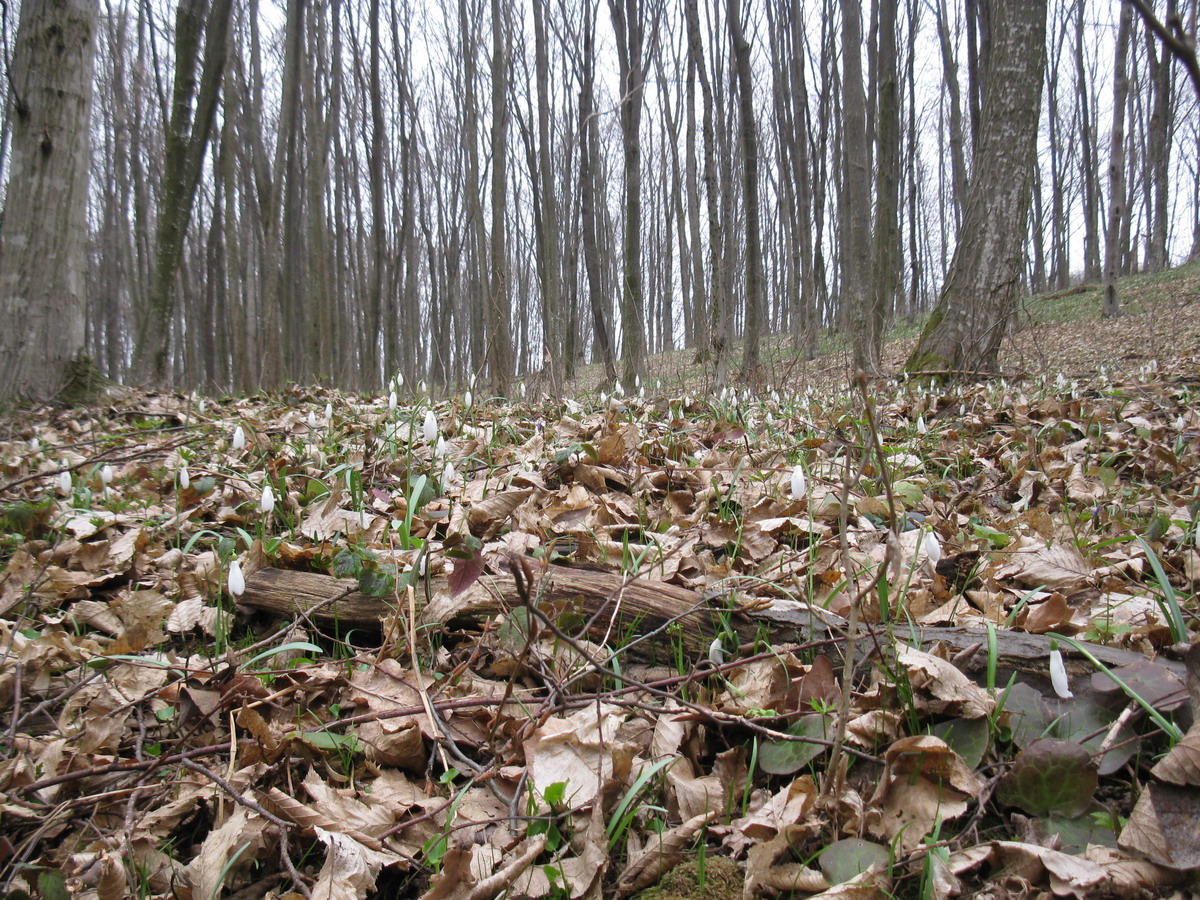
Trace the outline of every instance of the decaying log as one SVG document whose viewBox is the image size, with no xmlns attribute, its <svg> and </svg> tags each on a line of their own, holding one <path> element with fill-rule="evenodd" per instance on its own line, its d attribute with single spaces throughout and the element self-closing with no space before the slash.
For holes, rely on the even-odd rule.
<svg viewBox="0 0 1200 900">
<path fill-rule="evenodd" d="M 555 616 L 571 614 L 573 632 L 586 621 L 591 640 L 611 646 L 627 646 L 634 636 L 655 632 L 653 639 L 633 648 L 634 655 L 669 660 L 673 641 L 679 640 L 689 661 L 703 657 L 720 627 L 719 613 L 697 591 L 643 578 L 628 580 L 616 574 L 555 565 L 535 572 L 535 583 L 526 592 L 538 598 L 539 607 Z M 314 573 L 265 568 L 250 576 L 239 605 L 288 617 L 300 615 L 335 596 L 350 591 L 335 603 L 319 607 L 313 615 L 318 622 L 377 628 L 394 609 L 395 599 L 370 596 L 354 591 L 355 582 Z M 424 588 L 418 590 L 419 623 L 426 627 L 467 625 L 523 605 L 522 590 L 512 575 L 486 575 L 456 598 L 450 598 L 445 577 L 431 578 L 431 603 L 423 604 Z M 730 616 L 730 626 L 744 643 L 764 632 L 775 642 L 820 640 L 840 636 L 839 622 L 822 612 L 765 609 Z M 997 628 L 997 661 L 1002 677 L 1013 671 L 1044 678 L 1048 677 L 1049 637 Z M 906 625 L 893 629 L 894 638 L 925 647 L 940 641 L 956 654 L 979 648 L 963 667 L 977 672 L 987 663 L 987 633 L 980 627 L 910 627 Z M 1088 643 L 1088 651 L 1107 667 L 1118 668 L 1148 661 L 1142 653 Z M 1071 677 L 1084 681 L 1095 671 L 1093 665 L 1065 644 L 1060 646 Z M 1157 659 L 1152 662 L 1183 685 L 1186 678 L 1183 662 Z M 870 635 L 860 638 L 860 646 L 869 652 L 875 642 Z M 673 620 L 679 626 L 663 630 L 664 624 Z M 1079 690 L 1087 690 L 1086 684 L 1074 682 Z"/>
<path fill-rule="evenodd" d="M 646 642 L 638 656 L 663 655 L 677 639 L 690 660 L 702 656 L 721 627 L 717 610 L 710 607 L 697 592 L 682 587 L 645 579 L 627 580 L 618 575 L 580 568 L 556 566 L 534 571 L 534 583 L 526 590 L 553 619 L 568 613 L 572 622 L 587 623 L 591 640 L 611 646 L 627 645 L 635 636 L 652 632 L 672 621 L 672 627 Z M 522 594 L 513 575 L 485 575 L 457 597 L 450 597 L 446 577 L 432 577 L 430 587 L 432 602 L 424 604 L 424 586 L 417 587 L 420 626 L 449 627 L 471 623 L 523 605 Z M 355 586 L 355 581 L 306 572 L 264 568 L 249 577 L 239 605 L 288 617 L 297 616 Z M 356 591 L 315 611 L 314 618 L 319 622 L 376 628 L 396 608 L 396 598 L 371 596 Z M 742 640 L 752 640 L 759 624 L 739 613 L 732 616 L 730 624 Z"/>
</svg>

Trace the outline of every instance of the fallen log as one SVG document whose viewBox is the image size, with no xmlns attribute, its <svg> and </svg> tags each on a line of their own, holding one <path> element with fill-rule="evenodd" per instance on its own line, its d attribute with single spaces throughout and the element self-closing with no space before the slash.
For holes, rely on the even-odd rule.
<svg viewBox="0 0 1200 900">
<path fill-rule="evenodd" d="M 689 661 L 702 658 L 721 627 L 721 614 L 728 615 L 729 625 L 745 644 L 765 634 L 773 643 L 816 641 L 841 638 L 845 623 L 821 610 L 769 608 L 731 613 L 712 607 L 698 591 L 644 578 L 628 579 L 613 573 L 555 565 L 534 570 L 533 584 L 523 585 L 511 574 L 485 575 L 457 597 L 451 597 L 445 576 L 430 578 L 430 603 L 423 603 L 424 588 L 418 588 L 418 625 L 427 628 L 449 628 L 474 625 L 489 617 L 521 607 L 531 595 L 552 619 L 568 614 L 576 624 L 566 629 L 573 632 L 585 622 L 589 639 L 615 647 L 627 645 L 638 634 L 653 637 L 631 649 L 635 657 L 669 659 L 674 641 L 680 641 Z M 310 613 L 320 623 L 375 628 L 396 609 L 396 599 L 366 595 L 355 590 L 356 581 L 307 572 L 264 567 L 250 576 L 238 605 L 290 618 Z M 903 625 L 892 629 L 894 638 L 925 649 L 939 641 L 954 654 L 963 654 L 962 667 L 975 674 L 987 664 L 987 631 L 972 627 L 927 627 Z M 1002 678 L 1015 671 L 1048 681 L 1049 637 L 997 628 L 997 665 Z M 1186 682 L 1185 665 L 1178 661 L 1161 658 L 1150 661 L 1143 653 L 1095 644 L 1085 644 L 1092 656 L 1111 669 L 1150 663 L 1182 687 Z M 1061 646 L 1063 657 L 1077 690 L 1087 690 L 1086 681 L 1096 670 L 1091 662 L 1065 644 Z M 860 648 L 869 653 L 876 641 L 869 632 L 860 637 Z M 881 625 L 865 627 L 881 634 Z"/>
</svg>

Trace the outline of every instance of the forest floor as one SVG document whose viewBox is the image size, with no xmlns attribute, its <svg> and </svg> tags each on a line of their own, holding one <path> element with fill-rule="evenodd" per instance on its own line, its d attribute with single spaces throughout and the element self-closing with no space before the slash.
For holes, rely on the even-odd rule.
<svg viewBox="0 0 1200 900">
<path fill-rule="evenodd" d="M 1194 896 L 1200 864 L 1200 725 L 1200 406 L 1200 267 L 1126 281 L 1127 317 L 1101 322 L 1096 292 L 1076 291 L 1034 300 L 1004 353 L 1005 379 L 941 388 L 876 383 L 865 395 L 847 387 L 845 353 L 799 367 L 774 348 L 773 372 L 793 376 L 755 394 L 713 393 L 683 354 L 658 361 L 671 392 L 511 403 L 489 398 L 363 397 L 317 389 L 223 400 L 131 391 L 91 409 L 31 409 L 0 423 L 0 897 L 470 898 L 1005 897 Z M 915 331 L 888 347 L 898 363 Z"/>
</svg>

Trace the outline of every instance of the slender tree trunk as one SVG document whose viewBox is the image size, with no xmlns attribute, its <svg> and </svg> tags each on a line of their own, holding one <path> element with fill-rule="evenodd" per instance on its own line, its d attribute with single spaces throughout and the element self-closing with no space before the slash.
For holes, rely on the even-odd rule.
<svg viewBox="0 0 1200 900">
<path fill-rule="evenodd" d="M 491 286 L 487 317 L 488 363 L 491 383 L 498 394 L 504 394 L 514 371 L 506 237 L 507 158 L 509 45 L 505 6 L 500 0 L 491 0 L 492 28 L 492 84 L 491 243 L 490 247 L 491 269 Z"/>
<path fill-rule="evenodd" d="M 879 0 L 879 41 L 877 55 L 876 107 L 878 116 L 874 245 L 872 255 L 872 299 L 868 313 L 867 330 L 877 371 L 883 334 L 887 319 L 894 311 L 900 285 L 902 257 L 899 223 L 900 144 L 901 140 L 898 81 L 897 38 L 898 0 Z"/>
<path fill-rule="evenodd" d="M 1160 57 L 1157 53 L 1157 38 L 1147 29 L 1146 42 L 1149 82 L 1152 95 L 1151 117 L 1147 127 L 1146 165 L 1151 177 L 1151 218 L 1147 251 L 1146 266 L 1151 271 L 1165 268 L 1169 263 L 1167 246 L 1168 240 L 1171 133 L 1173 122 L 1172 74 L 1167 52 L 1163 50 Z"/>
<path fill-rule="evenodd" d="M 1127 70 L 1133 10 L 1128 4 L 1122 3 L 1114 59 L 1114 98 L 1109 167 L 1110 197 L 1106 236 L 1103 301 L 1102 311 L 1105 318 L 1112 318 L 1120 315 L 1120 308 L 1117 283 L 1121 261 L 1121 247 L 1120 236 L 1123 219 L 1129 215 L 1126 195 L 1124 118 L 1129 86 Z"/>
<path fill-rule="evenodd" d="M 89 132 L 97 6 L 94 0 L 23 0 L 10 72 L 12 105 L 12 150 L 6 201 L 0 228 L 0 305 L 6 325 L 0 332 L 0 400 L 47 400 L 78 384 L 79 364 L 85 341 L 86 208 L 89 165 Z"/>
<path fill-rule="evenodd" d="M 732 43 L 737 80 L 740 133 L 743 162 L 743 182 L 746 228 L 746 257 L 745 338 L 742 370 L 744 377 L 750 377 L 759 365 L 761 335 L 764 328 L 763 267 L 758 175 L 759 161 L 758 139 L 755 118 L 749 44 L 742 25 L 740 0 L 727 0 L 727 20 Z"/>
</svg>

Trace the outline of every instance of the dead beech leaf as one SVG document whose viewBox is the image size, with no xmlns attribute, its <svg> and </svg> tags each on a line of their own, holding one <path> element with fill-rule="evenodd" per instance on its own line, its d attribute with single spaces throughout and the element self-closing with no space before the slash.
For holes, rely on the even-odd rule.
<svg viewBox="0 0 1200 900">
<path fill-rule="evenodd" d="M 1149 782 L 1141 793 L 1118 840 L 1118 844 L 1122 849 L 1136 853 L 1153 862 L 1178 870 L 1188 870 L 1200 867 L 1200 822 L 1195 813 L 1200 807 L 1200 789 Z"/>
<path fill-rule="evenodd" d="M 486 537 L 495 533 L 515 509 L 533 494 L 533 489 L 511 489 L 493 495 L 472 505 L 468 515 L 468 524 L 472 534 L 478 537 Z"/>
<path fill-rule="evenodd" d="M 361 900 L 374 891 L 379 872 L 384 866 L 408 863 L 402 856 L 367 847 L 346 834 L 315 827 L 314 831 L 319 841 L 326 846 L 325 861 L 319 874 L 311 889 L 312 896 L 334 900 Z"/>
<path fill-rule="evenodd" d="M 1097 887 L 1105 881 L 1106 873 L 1100 865 L 1085 859 L 1029 843 L 1002 841 L 993 841 L 953 853 L 947 861 L 947 869 L 955 875 L 964 875 L 988 862 L 999 878 L 1021 880 L 1032 886 L 1047 883 L 1055 896 L 1084 899 L 1096 896 Z"/>
<path fill-rule="evenodd" d="M 820 871 L 795 862 L 776 863 L 777 858 L 787 855 L 792 845 L 799 842 L 808 836 L 808 829 L 797 825 L 791 825 L 784 828 L 772 837 L 752 846 L 747 855 L 743 899 L 748 900 L 762 896 L 769 891 L 798 891 L 810 893 L 826 890 L 830 885 Z"/>
<path fill-rule="evenodd" d="M 1035 634 L 1043 634 L 1050 631 L 1059 630 L 1063 623 L 1069 621 L 1071 616 L 1071 611 L 1063 594 L 1056 591 L 1048 596 L 1045 600 L 1038 604 L 1029 606 L 1021 624 L 1026 631 Z"/>
<path fill-rule="evenodd" d="M 959 817 L 967 810 L 966 800 L 977 795 L 983 786 L 958 755 L 939 738 L 924 735 L 899 739 L 885 753 L 885 770 L 872 801 L 880 806 L 867 814 L 873 833 L 896 842 L 897 847 L 906 851 L 915 848 L 938 822 Z"/>
<path fill-rule="evenodd" d="M 223 824 L 209 832 L 198 852 L 183 870 L 183 875 L 196 897 L 217 897 L 226 878 L 249 867 L 267 846 L 266 820 L 255 814 L 250 814 L 244 806 L 236 805 Z"/>
<path fill-rule="evenodd" d="M 1037 547 L 1032 551 L 1024 550 L 1013 554 L 1009 565 L 1002 568 L 998 575 L 1003 578 L 1010 577 L 1026 587 L 1042 587 L 1054 590 L 1068 591 L 1081 585 L 1092 575 L 1092 568 L 1075 548 L 1062 544 Z"/>
<path fill-rule="evenodd" d="M 1161 781 L 1180 786 L 1200 788 L 1200 723 L 1194 723 L 1187 733 L 1151 770 L 1151 774 Z"/>
<path fill-rule="evenodd" d="M 978 718 L 990 715 L 995 706 L 995 700 L 982 688 L 977 685 L 950 662 L 900 643 L 897 658 L 898 663 L 906 668 L 913 688 L 930 696 L 920 698 L 921 705 L 935 713 L 952 713 L 964 718 Z"/>
</svg>

